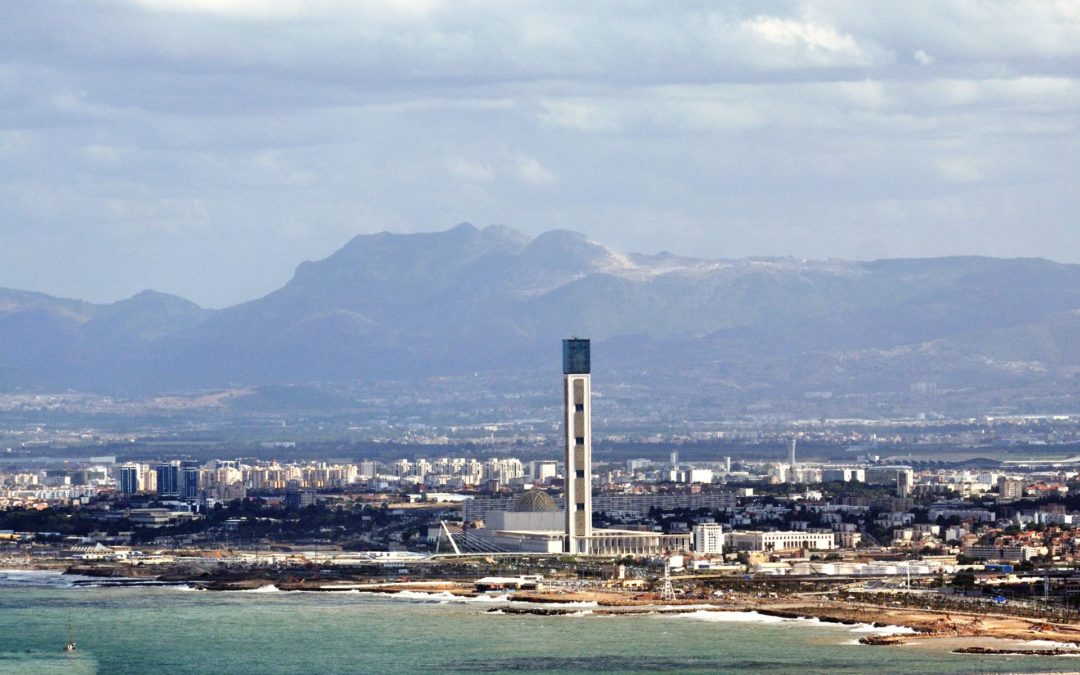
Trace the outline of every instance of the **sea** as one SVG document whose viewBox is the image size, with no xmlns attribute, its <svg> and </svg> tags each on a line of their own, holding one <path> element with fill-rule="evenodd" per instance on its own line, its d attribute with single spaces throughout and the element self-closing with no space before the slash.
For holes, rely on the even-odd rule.
<svg viewBox="0 0 1080 675">
<path fill-rule="evenodd" d="M 1077 657 L 957 655 L 947 641 L 931 640 L 893 647 L 859 645 L 859 637 L 904 629 L 849 626 L 765 616 L 752 612 L 609 616 L 593 614 L 590 604 L 572 605 L 573 614 L 565 616 L 502 614 L 500 609 L 514 605 L 511 595 L 464 599 L 442 593 L 282 592 L 271 586 L 249 591 L 219 592 L 195 590 L 188 586 L 100 586 L 101 581 L 44 571 L 0 570 L 0 673 L 533 673 L 657 673 L 939 673 L 1076 672 L 1080 667 Z M 63 653 L 69 624 L 79 650 Z M 1053 645 L 1033 642 L 1032 649 Z"/>
</svg>

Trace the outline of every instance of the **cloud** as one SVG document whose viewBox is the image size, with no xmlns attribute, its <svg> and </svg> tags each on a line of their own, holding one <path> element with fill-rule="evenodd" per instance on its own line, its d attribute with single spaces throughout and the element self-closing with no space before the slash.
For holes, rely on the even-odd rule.
<svg viewBox="0 0 1080 675">
<path fill-rule="evenodd" d="M 447 169 L 452 175 L 474 182 L 490 182 L 495 176 L 494 171 L 486 164 L 476 161 L 459 158 L 448 159 L 446 163 Z"/>
<path fill-rule="evenodd" d="M 136 7 L 154 11 L 202 13 L 252 18 L 289 17 L 298 15 L 301 11 L 304 3 L 294 0 L 131 0 Z"/>
<path fill-rule="evenodd" d="M 523 182 L 535 187 L 547 187 L 557 183 L 558 177 L 537 160 L 529 157 L 519 157 L 516 166 L 518 175 Z"/>
<path fill-rule="evenodd" d="M 838 33 L 834 28 L 797 20 L 766 16 L 759 16 L 741 23 L 742 27 L 766 41 L 779 45 L 800 47 L 813 51 L 822 51 L 860 56 L 861 50 L 852 35 Z"/>
<path fill-rule="evenodd" d="M 344 0 L 126 0 L 135 6 L 152 11 L 218 15 L 244 19 L 279 19 L 306 16 L 317 16 L 332 17 L 344 14 L 396 14 L 416 17 L 425 15 L 443 4 L 442 0 L 368 0 L 362 4 Z"/>
<path fill-rule="evenodd" d="M 592 100 L 581 97 L 559 98 L 543 98 L 540 102 L 542 109 L 538 117 L 545 123 L 554 126 L 578 131 L 607 133 L 619 131 L 621 126 L 617 119 L 617 113 L 604 105 L 604 101 Z"/>
<path fill-rule="evenodd" d="M 781 0 L 771 3 L 582 3 L 559 0 L 451 3 L 438 0 L 8 0 L 0 6 L 0 197 L 7 207 L 0 250 L 0 285 L 108 301 L 151 285 L 215 306 L 254 297 L 284 283 L 299 260 L 325 256 L 358 232 L 432 230 L 458 222 L 503 223 L 533 233 L 556 227 L 582 230 L 613 247 L 707 255 L 793 254 L 807 257 L 852 256 L 866 240 L 898 255 L 985 252 L 1080 258 L 1080 245 L 1043 245 L 1075 230 L 1080 132 L 1080 12 L 1074 3 L 1037 0 L 1002 3 L 940 2 L 897 5 Z"/>
<path fill-rule="evenodd" d="M 963 183 L 973 183 L 983 181 L 984 177 L 976 162 L 969 157 L 942 157 L 936 161 L 937 169 L 942 178 L 950 182 Z"/>
</svg>

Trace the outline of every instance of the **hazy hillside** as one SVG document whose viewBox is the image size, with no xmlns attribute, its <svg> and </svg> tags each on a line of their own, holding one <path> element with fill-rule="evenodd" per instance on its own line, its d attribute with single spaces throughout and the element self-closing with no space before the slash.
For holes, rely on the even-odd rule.
<svg viewBox="0 0 1080 675">
<path fill-rule="evenodd" d="M 952 258 L 858 262 L 781 259 L 699 260 L 667 255 L 621 254 L 574 232 L 552 231 L 533 239 L 505 227 L 476 228 L 466 223 L 443 233 L 359 235 L 327 259 L 300 264 L 291 282 L 266 297 L 212 313 L 176 297 L 150 292 L 107 306 L 14 291 L 0 290 L 0 388 L 90 388 L 125 391 L 212 387 L 228 384 L 279 384 L 558 368 L 558 340 L 571 334 L 595 339 L 598 364 L 605 364 L 613 381 L 672 381 L 671 386 L 707 387 L 745 396 L 838 396 L 868 392 L 986 388 L 1068 389 L 1080 364 L 1080 266 L 1028 259 Z"/>
<path fill-rule="evenodd" d="M 69 388 L 113 391 L 167 389 L 173 384 L 162 380 L 160 370 L 161 356 L 156 342 L 203 322 L 211 313 L 184 299 L 152 291 L 144 291 L 128 299 L 102 305 L 51 297 L 41 294 L 0 289 L 0 390 L 53 390 Z"/>
</svg>

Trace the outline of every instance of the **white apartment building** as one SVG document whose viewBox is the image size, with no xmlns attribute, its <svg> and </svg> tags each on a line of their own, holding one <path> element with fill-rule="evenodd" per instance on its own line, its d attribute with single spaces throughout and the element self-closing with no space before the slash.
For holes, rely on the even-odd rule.
<svg viewBox="0 0 1080 675">
<path fill-rule="evenodd" d="M 730 533 L 729 538 L 731 545 L 736 549 L 742 551 L 772 551 L 801 549 L 814 550 L 830 550 L 836 548 L 834 533 L 827 533 L 792 531 L 774 531 L 768 532 L 744 531 Z"/>
<path fill-rule="evenodd" d="M 694 527 L 692 531 L 693 539 L 693 549 L 696 554 L 703 554 L 707 555 L 716 554 L 722 554 L 725 541 L 725 536 L 721 525 L 713 523 L 699 524 Z"/>
</svg>

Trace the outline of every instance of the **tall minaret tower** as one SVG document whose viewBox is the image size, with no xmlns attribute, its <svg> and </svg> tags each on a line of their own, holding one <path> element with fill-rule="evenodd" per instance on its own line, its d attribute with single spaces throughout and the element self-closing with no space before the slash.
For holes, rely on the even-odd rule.
<svg viewBox="0 0 1080 675">
<path fill-rule="evenodd" d="M 565 484 L 565 541 L 564 552 L 589 554 L 589 543 L 592 532 L 591 455 L 591 419 L 590 340 L 571 338 L 563 341 L 564 406 L 565 454 L 566 477 Z"/>
</svg>

